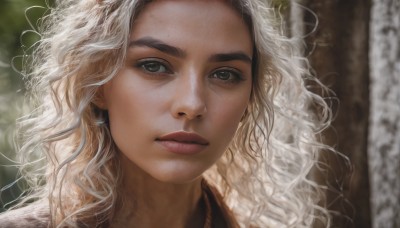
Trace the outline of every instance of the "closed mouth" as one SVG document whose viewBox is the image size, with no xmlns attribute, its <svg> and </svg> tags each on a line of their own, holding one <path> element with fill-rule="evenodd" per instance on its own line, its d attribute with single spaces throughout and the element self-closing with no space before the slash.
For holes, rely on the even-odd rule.
<svg viewBox="0 0 400 228">
<path fill-rule="evenodd" d="M 195 133 L 188 132 L 182 131 L 177 131 L 179 132 L 175 132 L 169 133 L 158 138 L 156 138 L 156 141 L 172 141 L 180 143 L 189 144 L 209 145 L 209 142 L 205 139 L 199 135 Z"/>
</svg>

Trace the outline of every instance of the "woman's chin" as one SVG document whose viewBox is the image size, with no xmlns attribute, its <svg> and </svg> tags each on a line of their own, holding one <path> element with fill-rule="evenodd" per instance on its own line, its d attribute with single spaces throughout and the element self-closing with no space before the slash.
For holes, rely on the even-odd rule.
<svg viewBox="0 0 400 228">
<path fill-rule="evenodd" d="M 169 170 L 169 171 L 160 172 L 150 174 L 153 178 L 159 181 L 164 183 L 175 184 L 185 184 L 193 182 L 201 178 L 203 173 L 204 172 L 196 172 L 186 171 L 186 172 L 181 170 L 177 171 Z"/>
</svg>

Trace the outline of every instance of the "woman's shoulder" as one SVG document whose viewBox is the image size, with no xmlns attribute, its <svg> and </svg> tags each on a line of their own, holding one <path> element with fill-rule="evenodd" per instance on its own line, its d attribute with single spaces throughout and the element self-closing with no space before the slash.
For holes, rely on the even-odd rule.
<svg viewBox="0 0 400 228">
<path fill-rule="evenodd" d="M 0 228 L 45 228 L 49 227 L 49 208 L 44 204 L 40 204 L 36 203 L 21 208 L 10 210 L 0 214 Z"/>
</svg>

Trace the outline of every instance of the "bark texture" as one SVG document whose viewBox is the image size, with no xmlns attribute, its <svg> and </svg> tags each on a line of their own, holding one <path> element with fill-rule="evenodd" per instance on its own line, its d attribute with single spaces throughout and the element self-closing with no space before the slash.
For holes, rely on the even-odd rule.
<svg viewBox="0 0 400 228">
<path fill-rule="evenodd" d="M 371 83 L 370 87 L 371 95 L 369 150 L 368 152 L 369 160 L 371 187 L 371 199 L 373 227 L 400 227 L 400 44 L 400 0 L 374 0 L 371 13 L 371 27 L 370 60 Z"/>
<path fill-rule="evenodd" d="M 369 97 L 369 70 L 368 63 L 370 6 L 369 1 L 363 0 L 304 0 L 304 4 L 310 11 L 305 12 L 306 33 L 313 29 L 318 20 L 316 31 L 306 38 L 307 45 L 311 48 L 309 58 L 310 62 L 320 80 L 331 89 L 336 95 L 338 102 L 332 102 L 332 107 L 336 117 L 333 123 L 333 129 L 326 132 L 325 137 L 326 142 L 334 147 L 350 159 L 352 171 L 351 176 L 345 160 L 330 152 L 326 152 L 322 157 L 323 162 L 327 163 L 326 172 L 319 177 L 322 184 L 328 185 L 327 198 L 329 209 L 340 212 L 334 216 L 332 227 L 358 227 L 366 228 L 371 227 L 370 218 L 368 164 L 367 160 Z"/>
</svg>

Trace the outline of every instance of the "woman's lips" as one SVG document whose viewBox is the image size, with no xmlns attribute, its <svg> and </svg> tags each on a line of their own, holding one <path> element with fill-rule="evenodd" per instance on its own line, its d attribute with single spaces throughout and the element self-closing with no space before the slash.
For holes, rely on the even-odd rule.
<svg viewBox="0 0 400 228">
<path fill-rule="evenodd" d="M 169 151 L 173 153 L 182 154 L 193 154 L 201 152 L 203 149 L 209 145 L 209 142 L 198 134 L 182 131 L 178 131 L 180 132 L 175 132 L 164 135 L 155 140 L 159 143 Z"/>
</svg>

